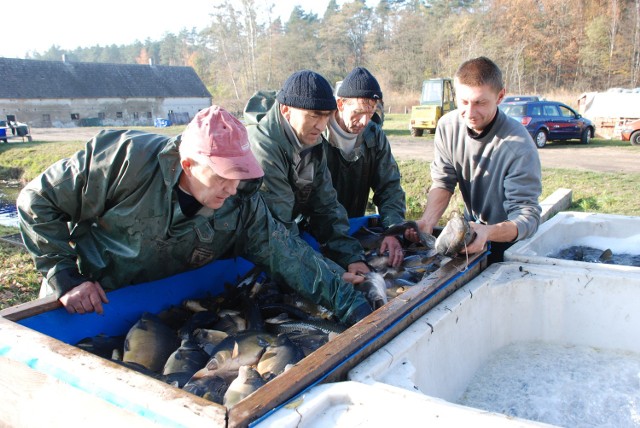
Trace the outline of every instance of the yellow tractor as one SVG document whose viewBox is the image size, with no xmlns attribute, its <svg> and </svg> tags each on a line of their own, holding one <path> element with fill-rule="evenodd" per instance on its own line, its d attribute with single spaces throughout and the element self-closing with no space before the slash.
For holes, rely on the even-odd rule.
<svg viewBox="0 0 640 428">
<path fill-rule="evenodd" d="M 412 107 L 410 123 L 410 127 L 411 135 L 415 137 L 422 136 L 425 130 L 427 133 L 434 132 L 438 121 L 441 116 L 456 108 L 454 88 L 452 78 L 435 78 L 423 81 L 422 91 L 420 99 L 420 105 Z"/>
</svg>

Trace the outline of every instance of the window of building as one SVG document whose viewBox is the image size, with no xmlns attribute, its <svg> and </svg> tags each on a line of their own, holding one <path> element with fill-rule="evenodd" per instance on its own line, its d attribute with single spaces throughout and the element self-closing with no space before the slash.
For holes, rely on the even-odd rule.
<svg viewBox="0 0 640 428">
<path fill-rule="evenodd" d="M 98 114 L 98 118 L 102 120 L 103 118 L 104 120 L 106 116 L 104 112 L 99 112 Z"/>
<path fill-rule="evenodd" d="M 71 113 L 71 120 L 78 120 L 80 119 L 80 115 L 77 113 Z"/>
<path fill-rule="evenodd" d="M 42 117 L 42 121 L 46 123 L 50 123 L 51 119 L 50 121 L 50 115 L 48 114 L 43 114 Z"/>
<path fill-rule="evenodd" d="M 147 118 L 150 119 L 152 118 L 152 112 L 147 112 L 146 115 Z"/>
<path fill-rule="evenodd" d="M 139 119 L 139 112 L 133 112 L 133 118 L 135 119 Z"/>
<path fill-rule="evenodd" d="M 123 115 L 123 113 L 121 112 L 116 112 L 116 118 L 118 119 L 122 119 Z"/>
</svg>

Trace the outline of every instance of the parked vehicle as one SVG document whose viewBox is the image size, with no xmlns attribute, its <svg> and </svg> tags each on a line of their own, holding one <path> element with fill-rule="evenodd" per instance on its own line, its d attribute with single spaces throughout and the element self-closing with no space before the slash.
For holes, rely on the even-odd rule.
<svg viewBox="0 0 640 428">
<path fill-rule="evenodd" d="M 517 95 L 515 96 L 510 96 L 506 97 L 503 99 L 503 103 L 511 102 L 526 101 L 541 101 L 540 97 L 536 96 L 526 95 Z"/>
<path fill-rule="evenodd" d="M 412 136 L 417 137 L 422 136 L 424 132 L 434 132 L 438 121 L 442 116 L 452 110 L 456 109 L 455 96 L 452 78 L 435 78 L 435 79 L 424 80 L 420 100 L 420 105 L 412 107 L 410 122 L 410 131 Z"/>
<path fill-rule="evenodd" d="M 590 120 L 583 117 L 570 107 L 562 103 L 553 101 L 521 101 L 517 102 L 502 103 L 502 110 L 507 114 L 519 120 L 528 130 L 538 148 L 543 148 L 548 141 L 580 140 L 582 144 L 588 144 L 590 140 L 595 134 L 595 126 Z"/>
<path fill-rule="evenodd" d="M 627 123 L 624 127 L 621 132 L 621 137 L 622 141 L 629 141 L 633 145 L 640 145 L 640 119 Z"/>
</svg>

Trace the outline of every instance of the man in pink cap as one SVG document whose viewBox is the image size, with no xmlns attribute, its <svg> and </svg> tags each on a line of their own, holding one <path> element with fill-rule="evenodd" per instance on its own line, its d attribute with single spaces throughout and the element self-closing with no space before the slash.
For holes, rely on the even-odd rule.
<svg viewBox="0 0 640 428">
<path fill-rule="evenodd" d="M 287 284 L 305 297 L 329 308 L 346 324 L 353 324 L 372 311 L 365 298 L 331 269 L 324 259 L 299 238 L 291 235 L 284 226 L 273 219 L 258 190 L 264 173 L 251 152 L 245 128 L 236 118 L 220 107 L 213 106 L 198 113 L 181 135 L 173 138 L 136 131 L 103 130 L 87 143 L 85 149 L 52 165 L 22 190 L 17 201 L 21 232 L 27 249 L 32 253 L 37 268 L 46 278 L 40 295 L 55 294 L 69 313 L 102 313 L 108 300 L 105 291 L 162 278 L 202 266 L 219 258 L 242 256 L 264 269 L 276 281 Z"/>
</svg>

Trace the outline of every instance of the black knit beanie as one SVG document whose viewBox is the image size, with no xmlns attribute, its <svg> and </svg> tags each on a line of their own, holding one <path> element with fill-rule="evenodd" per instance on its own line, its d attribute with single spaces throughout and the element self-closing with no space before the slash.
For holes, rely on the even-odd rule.
<svg viewBox="0 0 640 428">
<path fill-rule="evenodd" d="M 364 67 L 356 67 L 346 76 L 338 90 L 337 96 L 345 98 L 357 98 L 382 99 L 383 94 L 376 78 Z"/>
<path fill-rule="evenodd" d="M 319 74 L 309 70 L 302 70 L 291 74 L 284 83 L 282 88 L 277 94 L 276 98 L 280 103 L 291 107 L 312 110 L 321 110 L 325 111 L 338 109 L 332 88 L 328 81 Z"/>
</svg>

